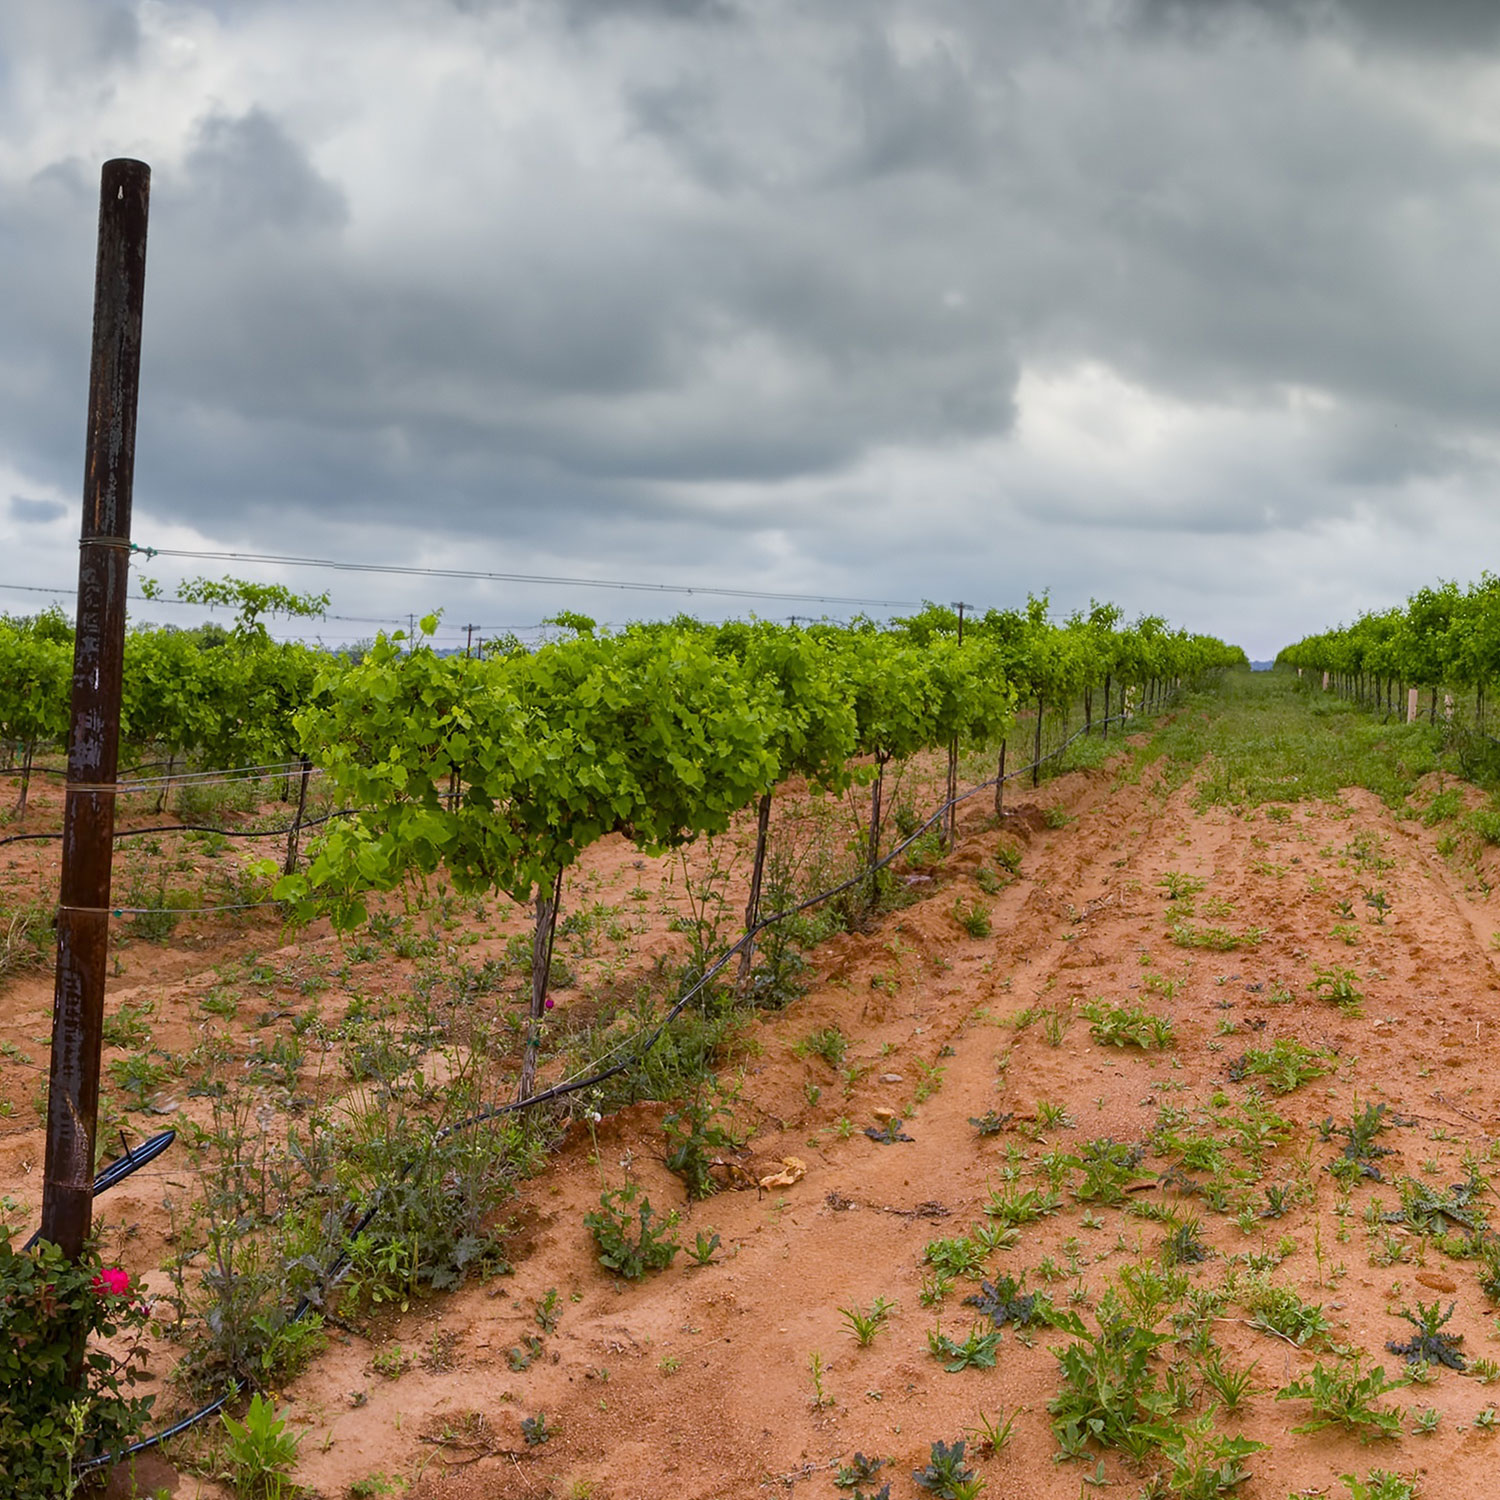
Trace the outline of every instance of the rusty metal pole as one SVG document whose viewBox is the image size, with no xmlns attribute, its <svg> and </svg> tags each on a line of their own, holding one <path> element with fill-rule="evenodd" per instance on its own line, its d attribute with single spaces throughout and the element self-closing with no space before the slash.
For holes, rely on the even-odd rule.
<svg viewBox="0 0 1500 1500">
<path fill-rule="evenodd" d="M 134 457 L 150 169 L 140 161 L 116 158 L 102 168 L 77 614 L 62 858 L 41 1233 L 76 1261 L 90 1233 L 109 911 Z"/>
</svg>

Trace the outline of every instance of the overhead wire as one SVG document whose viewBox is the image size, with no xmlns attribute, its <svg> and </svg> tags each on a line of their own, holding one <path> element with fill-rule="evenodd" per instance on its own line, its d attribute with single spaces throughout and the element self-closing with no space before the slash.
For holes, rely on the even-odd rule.
<svg viewBox="0 0 1500 1500">
<path fill-rule="evenodd" d="M 823 603 L 875 607 L 922 609 L 921 601 L 853 597 L 807 592 L 761 590 L 705 585 L 687 585 L 623 580 L 395 564 L 367 563 L 289 555 L 137 546 L 133 550 L 153 556 L 291 567 L 313 567 L 342 572 L 542 585 L 546 586 L 590 587 L 659 594 L 674 594 Z"/>
</svg>

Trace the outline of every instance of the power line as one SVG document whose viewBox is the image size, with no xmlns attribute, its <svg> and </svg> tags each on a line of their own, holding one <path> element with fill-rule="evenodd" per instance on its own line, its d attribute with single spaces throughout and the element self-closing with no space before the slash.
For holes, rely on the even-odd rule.
<svg viewBox="0 0 1500 1500">
<path fill-rule="evenodd" d="M 919 601 L 866 598 L 721 587 L 677 585 L 579 577 L 348 562 L 336 560 L 280 555 L 142 547 L 135 549 L 150 556 L 229 562 L 320 568 L 336 571 L 558 586 L 609 588 L 639 592 L 714 596 L 898 608 L 922 609 Z"/>
<path fill-rule="evenodd" d="M 134 602 L 175 607 L 207 609 L 211 614 L 215 606 L 167 597 L 127 594 L 127 600 Z M 76 596 L 76 585 L 52 588 L 5 583 L 0 583 L 0 590 L 14 592 L 26 592 L 70 598 Z M 406 616 L 380 617 L 362 617 L 337 614 L 326 614 L 317 618 L 343 622 L 382 625 L 401 624 Z M 485 627 L 490 628 L 533 628 L 529 627 Z M 442 627 L 448 629 L 463 627 Z"/>
<path fill-rule="evenodd" d="M 754 591 L 718 590 L 698 587 L 675 589 L 669 585 L 615 584 L 589 580 L 549 580 L 538 575 L 526 581 L 568 583 L 650 591 L 721 594 L 744 597 L 917 608 L 922 607 L 911 601 L 841 599 L 835 596 L 759 593 Z M 474 623 L 473 630 L 487 635 L 538 631 L 549 628 L 550 621 L 527 623 Z M 50 595 L 60 599 L 71 599 L 76 593 L 76 586 L 48 587 L 0 582 L 0 591 Z M 328 613 L 315 618 L 343 623 L 401 626 L 409 616 L 367 617 Z M 128 601 L 173 607 L 206 609 L 211 615 L 216 607 L 164 596 L 128 594 Z M 502 580 L 507 574 L 465 574 L 432 570 L 435 576 L 469 577 Z M 437 633 L 461 634 L 468 626 L 439 623 Z M 420 569 L 387 569 L 372 565 L 366 571 L 397 571 L 421 573 Z M 353 572 L 365 565 L 329 565 Z M 618 622 L 602 621 L 596 623 L 612 629 Z M 789 616 L 793 623 L 804 617 Z M 217 554 L 192 554 L 207 558 Z"/>
</svg>

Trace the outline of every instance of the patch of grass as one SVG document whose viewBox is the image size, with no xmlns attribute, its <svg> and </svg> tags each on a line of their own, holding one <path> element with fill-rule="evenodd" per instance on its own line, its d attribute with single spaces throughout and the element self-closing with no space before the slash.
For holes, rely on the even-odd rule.
<svg viewBox="0 0 1500 1500">
<path fill-rule="evenodd" d="M 0 982 L 17 974 L 45 968 L 50 959 L 55 938 L 53 930 L 54 910 L 40 902 L 28 902 L 16 906 L 0 905 Z"/>
<path fill-rule="evenodd" d="M 1336 1005 L 1344 1015 L 1354 1018 L 1363 1016 L 1362 1002 L 1365 996 L 1357 985 L 1357 973 L 1348 967 L 1324 967 L 1314 965 L 1314 981 L 1309 987 L 1309 992 Z"/>
<path fill-rule="evenodd" d="M 1163 1242 L 1162 1251 L 1163 1260 L 1170 1265 L 1184 1265 L 1200 1263 L 1208 1259 L 1211 1253 L 1210 1248 L 1203 1242 L 1201 1220 L 1196 1216 L 1191 1216 L 1172 1230 Z"/>
<path fill-rule="evenodd" d="M 878 1295 L 866 1310 L 856 1304 L 838 1309 L 847 1327 L 860 1347 L 867 1347 L 872 1343 L 877 1332 L 885 1324 L 896 1307 L 896 1302 Z"/>
<path fill-rule="evenodd" d="M 1321 1304 L 1305 1303 L 1291 1287 L 1262 1284 L 1252 1287 L 1243 1297 L 1244 1304 L 1251 1315 L 1251 1325 L 1286 1339 L 1300 1347 L 1322 1345 L 1333 1330 Z"/>
<path fill-rule="evenodd" d="M 1063 1204 L 1059 1193 L 1043 1189 L 1014 1187 L 994 1190 L 983 1210 L 985 1214 L 1005 1227 L 1018 1228 L 1057 1212 Z"/>
<path fill-rule="evenodd" d="M 1187 901 L 1206 889 L 1206 882 L 1201 878 L 1187 875 L 1177 871 L 1167 871 L 1155 883 L 1165 889 L 1168 900 L 1180 902 Z"/>
<path fill-rule="evenodd" d="M 848 1048 L 848 1039 L 837 1026 L 830 1025 L 812 1031 L 792 1047 L 793 1055 L 803 1059 L 813 1056 L 821 1058 L 830 1068 L 837 1070 L 841 1067 Z"/>
<path fill-rule="evenodd" d="M 1458 816 L 1463 810 L 1462 794 L 1457 787 L 1446 789 L 1434 795 L 1421 814 L 1421 821 L 1425 827 L 1431 828 L 1442 822 L 1448 821 Z"/>
<path fill-rule="evenodd" d="M 1243 1368 L 1235 1368 L 1224 1365 L 1222 1350 L 1214 1347 L 1202 1361 L 1200 1371 L 1204 1384 L 1215 1394 L 1229 1413 L 1239 1409 L 1254 1391 L 1254 1377 L 1259 1361 Z"/>
<path fill-rule="evenodd" d="M 1191 922 L 1181 920 L 1173 922 L 1169 930 L 1169 937 L 1175 946 L 1218 952 L 1228 952 L 1257 947 L 1265 935 L 1264 929 L 1253 927 L 1237 932 L 1218 926 L 1194 926 Z"/>
<path fill-rule="evenodd" d="M 1295 1039 L 1276 1038 L 1268 1048 L 1247 1050 L 1242 1056 L 1230 1065 L 1229 1076 L 1232 1081 L 1240 1081 L 1248 1076 L 1261 1077 L 1275 1094 L 1284 1095 L 1312 1080 L 1326 1075 L 1332 1071 L 1330 1055 L 1326 1050 L 1309 1047 Z"/>
<path fill-rule="evenodd" d="M 972 938 L 981 939 L 991 935 L 991 919 L 988 907 L 976 898 L 967 902 L 961 897 L 954 902 L 953 914 L 960 927 Z"/>
<path fill-rule="evenodd" d="M 1442 726 L 1384 724 L 1351 702 L 1312 690 L 1289 672 L 1232 672 L 1210 695 L 1189 695 L 1182 711 L 1158 729 L 1152 741 L 1171 768 L 1184 777 L 1211 758 L 1199 776 L 1193 804 L 1201 811 L 1213 805 L 1240 808 L 1311 801 L 1335 802 L 1341 789 L 1353 785 L 1368 788 L 1392 808 L 1400 811 L 1419 778 L 1445 766 Z"/>
<path fill-rule="evenodd" d="M 1082 1008 L 1081 1013 L 1090 1023 L 1090 1033 L 1100 1045 L 1135 1046 L 1143 1050 L 1164 1049 L 1175 1045 L 1173 1022 L 1168 1018 L 1149 1013 L 1139 1004 L 1112 1005 L 1096 1002 Z"/>
</svg>

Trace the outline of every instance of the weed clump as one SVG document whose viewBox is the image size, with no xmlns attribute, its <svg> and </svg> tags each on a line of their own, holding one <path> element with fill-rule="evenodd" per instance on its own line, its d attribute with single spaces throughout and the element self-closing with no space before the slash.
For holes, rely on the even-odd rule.
<svg viewBox="0 0 1500 1500">
<path fill-rule="evenodd" d="M 1437 1364 L 1460 1371 L 1466 1369 L 1466 1361 L 1459 1348 L 1464 1336 L 1441 1331 L 1453 1316 L 1456 1303 L 1451 1303 L 1445 1314 L 1439 1302 L 1424 1304 L 1419 1299 L 1414 1310 L 1403 1306 L 1400 1314 L 1415 1330 L 1414 1336 L 1402 1344 L 1390 1340 L 1386 1346 L 1390 1352 L 1401 1355 L 1409 1365 L 1418 1363 Z"/>
<path fill-rule="evenodd" d="M 913 1479 L 918 1486 L 933 1493 L 942 1500 L 958 1500 L 959 1496 L 977 1494 L 973 1486 L 978 1476 L 965 1463 L 965 1442 L 961 1439 L 950 1445 L 937 1441 L 931 1444 L 929 1462 L 922 1468 L 913 1471 Z"/>
<path fill-rule="evenodd" d="M 727 1110 L 699 1099 L 690 1101 L 665 1116 L 662 1123 L 667 1145 L 665 1163 L 669 1170 L 681 1178 L 690 1199 L 700 1200 L 717 1192 L 718 1184 L 710 1174 L 720 1151 L 735 1147 L 738 1143 L 730 1128 L 718 1121 L 732 1119 Z"/>
<path fill-rule="evenodd" d="M 1346 1189 L 1363 1179 L 1385 1181 L 1376 1160 L 1392 1154 L 1392 1149 L 1376 1144 L 1376 1138 L 1386 1127 L 1387 1104 L 1369 1105 L 1360 1113 L 1352 1117 L 1348 1125 L 1336 1127 L 1331 1115 L 1319 1126 L 1320 1137 L 1327 1142 L 1337 1131 L 1343 1134 L 1345 1141 L 1342 1151 L 1328 1169 Z"/>
<path fill-rule="evenodd" d="M 1394 1439 L 1401 1437 L 1403 1409 L 1378 1404 L 1379 1398 L 1410 1383 L 1406 1379 L 1388 1380 L 1382 1366 L 1366 1371 L 1360 1355 L 1339 1359 L 1331 1369 L 1319 1361 L 1306 1377 L 1279 1390 L 1276 1400 L 1303 1399 L 1311 1403 L 1312 1419 L 1291 1428 L 1294 1433 L 1310 1433 L 1337 1426 L 1365 1440 Z"/>
<path fill-rule="evenodd" d="M 639 1187 L 631 1182 L 620 1189 L 602 1191 L 599 1209 L 585 1215 L 584 1224 L 594 1237 L 600 1265 L 626 1280 L 640 1280 L 650 1271 L 663 1270 L 670 1266 L 681 1246 L 670 1235 L 678 1220 L 675 1211 L 663 1220 L 654 1210 L 648 1198 L 641 1197 Z"/>
<path fill-rule="evenodd" d="M 1294 1039 L 1277 1038 L 1269 1048 L 1248 1050 L 1229 1065 L 1230 1081 L 1241 1081 L 1248 1076 L 1262 1077 L 1273 1093 L 1284 1096 L 1305 1083 L 1326 1075 L 1331 1071 L 1327 1052 L 1311 1048 Z"/>
<path fill-rule="evenodd" d="M 975 1308 L 998 1328 L 1009 1322 L 1020 1328 L 1053 1321 L 1053 1308 L 1045 1293 L 1023 1291 L 1023 1282 L 1003 1273 L 993 1281 L 983 1280 L 979 1292 L 963 1298 L 963 1305 Z"/>
<path fill-rule="evenodd" d="M 1097 1002 L 1082 1009 L 1081 1014 L 1091 1022 L 1090 1033 L 1099 1044 L 1121 1047 L 1132 1046 L 1145 1050 L 1170 1048 L 1175 1045 L 1173 1022 L 1169 1018 L 1150 1014 L 1140 1004 L 1110 1005 Z"/>
</svg>

